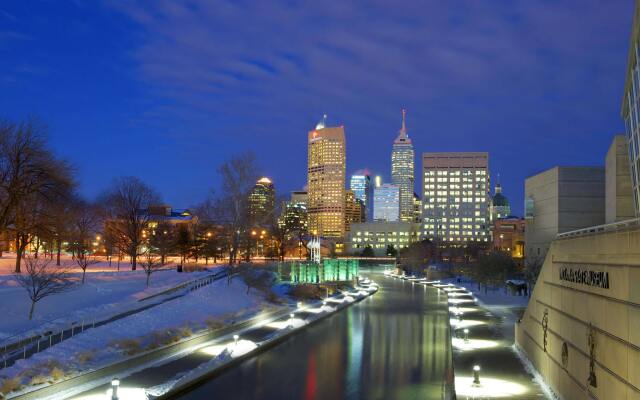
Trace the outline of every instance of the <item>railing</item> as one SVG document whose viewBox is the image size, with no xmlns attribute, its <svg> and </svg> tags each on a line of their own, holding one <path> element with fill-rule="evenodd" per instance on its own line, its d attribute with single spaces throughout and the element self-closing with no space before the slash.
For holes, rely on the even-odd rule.
<svg viewBox="0 0 640 400">
<path fill-rule="evenodd" d="M 636 227 L 640 227 L 640 218 L 634 218 L 636 219 L 631 219 L 607 224 L 584 228 L 567 232 L 557 234 L 556 239 L 564 239 L 583 236 L 591 235 L 600 233 L 605 232 L 609 232 L 632 228 Z"/>
<path fill-rule="evenodd" d="M 42 333 L 34 333 L 38 328 L 30 330 L 30 334 L 17 334 L 3 339 L 0 343 L 0 370 L 9 367 L 19 360 L 28 358 L 34 354 L 38 353 L 89 329 L 101 326 L 156 306 L 181 296 L 179 293 L 175 296 L 166 298 L 158 302 L 145 305 L 135 306 L 115 314 L 109 313 L 101 316 L 79 321 L 69 321 L 58 327 L 54 327 Z M 161 296 L 165 296 L 179 291 L 183 294 L 199 289 L 227 276 L 227 271 L 223 270 L 184 282 L 160 292 L 138 300 L 138 304 L 147 300 Z"/>
</svg>

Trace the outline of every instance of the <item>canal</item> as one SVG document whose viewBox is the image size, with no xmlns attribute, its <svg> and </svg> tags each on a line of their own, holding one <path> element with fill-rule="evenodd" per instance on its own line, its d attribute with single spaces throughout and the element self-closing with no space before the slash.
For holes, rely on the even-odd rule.
<svg viewBox="0 0 640 400">
<path fill-rule="evenodd" d="M 448 307 L 445 295 L 433 288 L 387 277 L 379 273 L 369 273 L 368 277 L 381 284 L 378 293 L 311 326 L 275 347 L 180 395 L 179 399 L 251 400 L 256 399 L 276 400 L 289 399 L 317 400 L 326 399 L 446 399 L 446 383 L 454 381 L 451 362 Z"/>
</svg>

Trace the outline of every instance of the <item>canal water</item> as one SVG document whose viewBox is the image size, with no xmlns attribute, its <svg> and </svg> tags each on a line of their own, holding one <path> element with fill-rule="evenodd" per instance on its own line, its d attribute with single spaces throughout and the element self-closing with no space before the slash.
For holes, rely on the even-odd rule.
<svg viewBox="0 0 640 400">
<path fill-rule="evenodd" d="M 380 272 L 367 275 L 381 285 L 378 293 L 311 326 L 275 347 L 182 394 L 179 399 L 251 400 L 256 399 L 276 400 L 289 399 L 315 400 L 328 399 L 444 399 L 447 386 L 453 379 L 450 348 L 448 307 L 446 297 L 435 289 L 383 276 Z"/>
</svg>

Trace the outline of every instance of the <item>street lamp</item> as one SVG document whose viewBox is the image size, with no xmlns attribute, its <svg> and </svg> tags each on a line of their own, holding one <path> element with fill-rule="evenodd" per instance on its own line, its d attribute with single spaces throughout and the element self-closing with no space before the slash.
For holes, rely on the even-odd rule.
<svg viewBox="0 0 640 400">
<path fill-rule="evenodd" d="M 464 332 L 464 339 L 465 343 L 468 343 L 469 339 L 469 329 L 465 328 L 463 332 Z"/>
<path fill-rule="evenodd" d="M 118 400 L 118 388 L 120 384 L 120 382 L 118 378 L 114 378 L 111 382 L 112 394 L 111 399 L 114 400 Z"/>
<path fill-rule="evenodd" d="M 473 370 L 473 374 L 474 378 L 473 383 L 474 386 L 479 386 L 480 384 L 480 376 L 479 378 L 480 366 L 478 365 L 474 365 Z"/>
<path fill-rule="evenodd" d="M 237 347 L 239 339 L 239 335 L 235 334 L 236 335 L 233 335 L 234 342 L 234 346 Z"/>
<path fill-rule="evenodd" d="M 293 328 L 293 324 L 294 314 L 292 313 L 288 316 L 290 316 L 290 327 Z"/>
</svg>

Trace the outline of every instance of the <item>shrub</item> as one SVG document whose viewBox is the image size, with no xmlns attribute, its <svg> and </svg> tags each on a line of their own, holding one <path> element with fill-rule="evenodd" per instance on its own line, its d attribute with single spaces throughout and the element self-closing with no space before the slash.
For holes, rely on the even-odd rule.
<svg viewBox="0 0 640 400">
<path fill-rule="evenodd" d="M 21 382 L 19 378 L 15 377 L 16 378 L 8 378 L 4 379 L 0 385 L 0 393 L 4 395 L 5 395 L 11 392 L 20 388 L 21 386 Z"/>
<path fill-rule="evenodd" d="M 30 385 L 39 385 L 47 382 L 49 379 L 47 376 L 40 374 L 37 375 L 31 378 L 30 383 Z"/>
<path fill-rule="evenodd" d="M 93 350 L 89 350 L 76 354 L 76 359 L 80 365 L 84 365 L 87 363 L 92 361 L 95 357 L 95 353 Z"/>
<path fill-rule="evenodd" d="M 289 295 L 298 300 L 315 300 L 323 298 L 324 291 L 317 285 L 305 284 L 301 284 L 292 287 Z"/>
<path fill-rule="evenodd" d="M 267 291 L 265 295 L 265 299 L 270 303 L 275 304 L 281 304 L 283 303 L 283 299 L 277 295 L 277 294 L 270 290 L 268 291 Z"/>
<path fill-rule="evenodd" d="M 140 340 L 134 339 L 121 339 L 110 342 L 110 344 L 120 349 L 124 355 L 134 355 L 142 350 Z"/>
<path fill-rule="evenodd" d="M 223 327 L 224 323 L 220 320 L 212 317 L 207 317 L 205 320 L 205 325 L 206 325 L 208 329 L 213 330 L 219 329 Z"/>
<path fill-rule="evenodd" d="M 58 367 L 53 367 L 50 373 L 52 379 L 55 381 L 59 380 L 64 378 L 66 374 L 65 373 L 62 369 Z"/>
<path fill-rule="evenodd" d="M 186 337 L 185 338 L 193 335 L 193 332 L 190 326 L 186 325 L 179 328 L 179 333 L 182 337 Z"/>
</svg>

